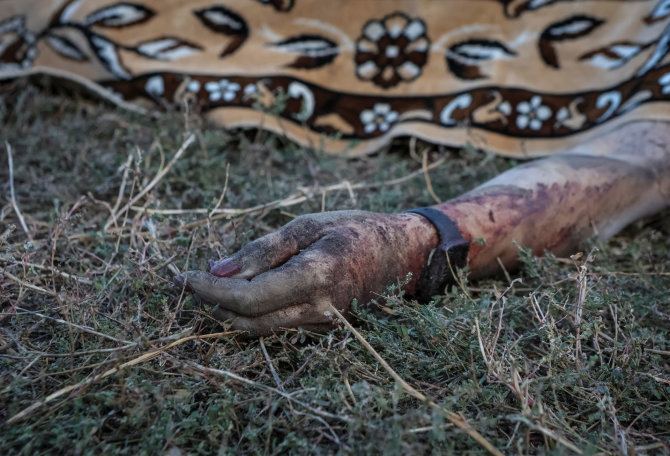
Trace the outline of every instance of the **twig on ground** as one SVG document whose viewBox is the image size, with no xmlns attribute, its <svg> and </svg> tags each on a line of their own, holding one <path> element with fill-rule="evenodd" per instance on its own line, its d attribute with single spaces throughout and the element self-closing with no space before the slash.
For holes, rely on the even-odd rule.
<svg viewBox="0 0 670 456">
<path fill-rule="evenodd" d="M 118 192 L 116 201 L 114 205 L 111 209 L 111 220 L 115 227 L 117 225 L 117 218 L 118 210 L 122 201 L 126 186 L 131 163 L 133 158 L 132 153 L 129 153 L 127 160 L 123 167 L 122 181 Z"/>
<path fill-rule="evenodd" d="M 293 403 L 298 405 L 308 410 L 315 415 L 325 418 L 335 419 L 349 423 L 355 421 L 351 418 L 346 416 L 338 415 L 313 407 L 295 398 L 290 394 L 284 392 L 266 385 L 238 375 L 234 373 L 225 370 L 210 368 L 201 365 L 191 361 L 183 362 L 183 364 L 203 373 L 214 374 L 224 376 L 245 384 L 249 385 L 262 390 L 273 393 L 286 399 Z"/>
<path fill-rule="evenodd" d="M 89 333 L 122 344 L 131 344 L 132 342 L 122 339 L 117 338 L 110 335 L 99 332 L 89 327 L 84 326 L 73 323 L 57 318 L 48 316 L 41 313 L 29 310 L 21 307 L 17 307 L 17 310 L 43 318 L 62 324 L 66 325 L 72 328 L 80 331 Z"/>
<path fill-rule="evenodd" d="M 178 150 L 174 156 L 167 164 L 164 168 L 160 169 L 154 178 L 144 188 L 119 210 L 117 210 L 115 216 L 106 222 L 104 228 L 105 232 L 113 222 L 115 218 L 129 209 L 159 183 L 164 176 L 169 172 L 172 167 L 181 157 L 188 148 L 195 140 L 195 134 L 190 134 Z M 141 211 L 145 211 L 145 208 L 141 208 Z"/>
<path fill-rule="evenodd" d="M 33 263 L 21 262 L 15 262 L 14 264 L 36 269 L 44 270 L 49 271 L 56 275 L 60 276 L 66 279 L 70 279 L 85 285 L 93 285 L 93 282 L 87 279 L 77 276 L 60 271 L 57 269 L 52 271 L 51 267 L 37 264 Z"/>
<path fill-rule="evenodd" d="M 438 167 L 445 163 L 448 157 L 446 156 L 424 168 L 420 169 L 401 177 L 380 182 L 368 183 L 361 182 L 355 184 L 345 181 L 335 184 L 314 189 L 302 188 L 284 198 L 246 208 L 235 208 L 213 209 L 202 208 L 192 209 L 151 209 L 133 205 L 131 201 L 129 208 L 136 212 L 146 212 L 147 214 L 176 215 L 199 214 L 208 214 L 207 218 L 195 221 L 180 227 L 179 231 L 186 231 L 206 224 L 212 221 L 232 216 L 236 216 L 265 211 L 277 208 L 283 208 L 293 206 L 315 198 L 320 198 L 325 193 L 340 190 L 346 190 L 352 196 L 354 190 L 379 188 L 380 187 L 397 185 Z"/>
<path fill-rule="evenodd" d="M 280 391 L 284 391 L 282 382 L 281 381 L 273 365 L 266 348 L 264 344 L 264 339 L 262 336 L 259 340 L 259 344 L 262 352 L 268 365 L 274 380 L 277 386 Z"/>
<path fill-rule="evenodd" d="M 219 207 L 222 203 L 227 191 L 229 178 L 229 173 L 230 163 L 226 163 L 225 177 L 224 186 L 221 194 L 217 202 L 212 210 L 209 214 L 209 218 L 210 217 L 217 211 Z"/>
<path fill-rule="evenodd" d="M 176 255 L 171 256 L 170 258 L 166 260 L 159 246 L 158 236 L 155 225 L 151 219 L 149 219 L 144 224 L 150 237 L 149 244 L 154 254 L 162 262 L 156 270 L 162 269 L 162 268 L 167 266 L 170 271 L 173 275 L 179 275 L 180 272 L 177 266 L 172 262 L 176 256 Z"/>
<path fill-rule="evenodd" d="M 156 266 L 155 270 L 158 271 L 164 268 L 165 267 L 169 267 L 170 271 L 174 273 L 175 275 L 179 274 L 179 271 L 176 267 L 172 268 L 173 264 L 172 264 L 176 259 L 178 255 L 177 254 L 173 254 L 173 255 L 163 261 L 163 262 Z"/>
<path fill-rule="evenodd" d="M 543 434 L 561 444 L 575 453 L 581 455 L 582 451 L 576 446 L 572 443 L 552 430 L 547 428 L 544 426 L 530 421 L 527 417 L 519 416 L 510 416 L 509 418 L 514 421 L 519 421 L 523 423 L 527 426 Z"/>
<path fill-rule="evenodd" d="M 13 416 L 5 424 L 11 424 L 22 420 L 41 407 L 64 395 L 81 388 L 86 387 L 94 383 L 118 372 L 128 367 L 131 367 L 153 359 L 162 353 L 176 346 L 189 341 L 197 339 L 216 338 L 237 333 L 235 330 L 204 335 L 193 335 L 181 338 L 165 346 L 152 350 L 141 355 L 140 356 L 95 376 L 87 378 L 75 384 L 62 388 L 51 394 L 42 400 L 34 403 Z"/>
<path fill-rule="evenodd" d="M 422 152 L 422 169 L 427 190 L 431 196 L 437 204 L 441 203 L 442 201 L 436 194 L 432 186 L 431 178 L 430 177 L 428 167 L 428 148 Z"/>
<path fill-rule="evenodd" d="M 648 373 L 644 372 L 643 372 L 639 374 L 644 375 L 649 377 L 658 382 L 666 384 L 666 385 L 670 386 L 670 380 Z"/>
<path fill-rule="evenodd" d="M 53 291 L 37 286 L 25 281 L 5 270 L 0 273 L 2 274 L 24 287 L 40 293 L 48 295 L 54 297 L 59 296 Z"/>
<path fill-rule="evenodd" d="M 10 196 L 11 203 L 18 218 L 22 227 L 22 228 L 29 240 L 32 240 L 32 238 L 25 221 L 16 201 L 14 183 L 14 173 L 13 164 L 12 149 L 8 141 L 5 141 L 5 146 L 7 151 L 9 172 Z"/>
<path fill-rule="evenodd" d="M 466 419 L 461 415 L 452 412 L 445 409 L 407 383 L 404 379 L 397 374 L 393 369 L 345 318 L 332 304 L 328 305 L 338 318 L 354 335 L 401 387 L 411 396 L 425 403 L 434 409 L 440 412 L 453 424 L 466 433 L 474 440 L 493 455 L 502 456 L 502 453 L 483 437 L 479 432 L 472 428 Z"/>
<path fill-rule="evenodd" d="M 164 334 L 171 330 L 173 324 L 179 312 L 181 312 L 184 302 L 184 296 L 186 292 L 186 288 L 182 287 L 177 304 L 174 309 L 170 314 L 170 318 L 167 324 L 163 325 L 162 332 Z M 195 239 L 196 238 L 195 233 L 192 234 L 189 246 L 186 257 L 184 262 L 184 266 L 188 267 L 189 262 L 191 254 L 193 250 Z M 171 271 L 176 275 L 180 274 L 179 270 L 176 266 L 172 265 Z"/>
<path fill-rule="evenodd" d="M 280 388 L 282 391 L 284 385 L 290 385 L 294 378 L 300 374 L 305 368 L 313 358 L 315 355 L 315 353 L 311 353 L 307 358 L 300 367 L 281 383 Z"/>
</svg>

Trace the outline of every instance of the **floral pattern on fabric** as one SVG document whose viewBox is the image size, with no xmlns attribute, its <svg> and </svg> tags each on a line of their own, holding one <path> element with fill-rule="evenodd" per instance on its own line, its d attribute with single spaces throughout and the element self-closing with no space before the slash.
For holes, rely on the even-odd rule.
<svg viewBox="0 0 670 456">
<path fill-rule="evenodd" d="M 421 70 L 428 60 L 428 50 L 430 45 L 424 21 L 418 18 L 410 18 L 399 11 L 385 17 L 381 20 L 371 20 L 366 23 L 356 43 L 356 74 L 360 79 L 373 82 L 383 88 L 393 87 L 402 82 L 409 82 L 421 76 Z"/>
<path fill-rule="evenodd" d="M 561 148 L 570 137 L 587 133 L 622 118 L 670 118 L 670 0 L 628 2 L 621 0 L 585 0 L 577 4 L 563 0 L 445 0 L 438 9 L 434 0 L 418 0 L 404 11 L 398 10 L 398 3 L 385 0 L 344 0 L 335 6 L 314 0 L 261 0 L 223 4 L 206 0 L 188 0 L 183 2 L 92 0 L 44 1 L 38 11 L 23 0 L 6 0 L 0 16 L 0 76 L 22 74 L 38 66 L 89 80 L 126 101 L 148 101 L 161 108 L 173 104 L 204 113 L 227 125 L 269 127 L 281 132 L 291 128 L 291 139 L 313 145 L 320 134 L 328 137 L 324 147 L 341 151 L 352 144 L 369 153 L 391 137 L 417 132 L 430 141 L 458 144 L 480 136 L 489 149 L 511 155 L 542 153 Z M 487 22 L 480 19 L 481 8 L 487 8 Z M 275 118 L 277 122 L 265 122 L 266 115 Z"/>
</svg>

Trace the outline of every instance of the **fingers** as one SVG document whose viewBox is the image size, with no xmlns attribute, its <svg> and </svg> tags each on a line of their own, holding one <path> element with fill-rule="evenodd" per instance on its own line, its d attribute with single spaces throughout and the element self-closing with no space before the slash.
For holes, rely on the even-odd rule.
<svg viewBox="0 0 670 456">
<path fill-rule="evenodd" d="M 332 272 L 337 271 L 337 258 L 322 252 L 322 246 L 334 243 L 331 236 L 320 240 L 307 250 L 303 250 L 300 255 L 295 256 L 281 266 L 256 276 L 251 280 L 239 278 L 222 278 L 203 271 L 189 271 L 183 274 L 186 284 L 202 299 L 241 316 L 252 317 L 263 315 L 295 305 L 310 302 L 323 295 L 328 288 L 332 286 Z"/>
<path fill-rule="evenodd" d="M 333 317 L 329 310 L 328 300 L 321 300 L 317 303 L 296 305 L 254 318 L 244 317 L 218 307 L 212 311 L 212 316 L 220 321 L 229 321 L 233 330 L 243 331 L 250 336 L 260 336 L 269 335 L 276 331 L 299 327 L 310 330 L 321 331 L 332 328 L 333 322 Z"/>
<path fill-rule="evenodd" d="M 229 258 L 217 261 L 210 261 L 210 273 L 218 277 L 231 277 L 243 279 L 249 279 L 269 270 L 280 266 L 302 250 L 308 247 L 318 240 L 323 234 L 325 225 L 319 222 L 315 216 L 305 216 L 297 218 L 279 230 L 250 243 Z"/>
</svg>

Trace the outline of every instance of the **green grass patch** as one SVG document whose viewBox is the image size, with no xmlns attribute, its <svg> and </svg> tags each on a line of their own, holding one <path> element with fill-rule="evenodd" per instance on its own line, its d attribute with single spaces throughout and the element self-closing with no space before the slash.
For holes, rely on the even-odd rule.
<svg viewBox="0 0 670 456">
<path fill-rule="evenodd" d="M 356 209 L 391 212 L 434 203 L 421 170 L 420 154 L 427 150 L 434 192 L 442 199 L 453 197 L 513 166 L 514 162 L 468 147 L 460 152 L 402 139 L 373 156 L 352 160 L 304 149 L 274 134 L 256 131 L 224 131 L 183 113 L 167 113 L 155 118 L 141 117 L 105 105 L 37 88 L 21 79 L 0 86 L 0 138 L 13 146 L 16 201 L 30 232 L 24 233 L 9 199 L 9 168 L 0 165 L 3 204 L 0 214 L 0 410 L 1 454 L 335 454 L 482 454 L 486 452 L 436 410 L 408 396 L 345 327 L 319 335 L 299 330 L 261 339 L 243 339 L 207 316 L 190 296 L 184 296 L 170 283 L 174 271 L 205 267 L 207 258 L 224 256 L 302 214 L 324 210 Z M 402 378 L 446 409 L 460 414 L 490 442 L 505 454 L 572 454 L 566 443 L 588 454 L 670 454 L 670 211 L 638 222 L 607 243 L 592 242 L 575 258 L 534 258 L 521 249 L 523 266 L 510 283 L 503 278 L 464 283 L 426 305 L 410 302 L 392 288 L 368 306 L 356 305 L 357 329 Z M 197 140 L 153 188 L 126 210 L 120 211 L 171 160 L 190 131 Z M 21 420 L 7 421 L 35 404 L 35 409 Z M 40 405 L 49 395 L 69 386 L 68 392 Z"/>
</svg>

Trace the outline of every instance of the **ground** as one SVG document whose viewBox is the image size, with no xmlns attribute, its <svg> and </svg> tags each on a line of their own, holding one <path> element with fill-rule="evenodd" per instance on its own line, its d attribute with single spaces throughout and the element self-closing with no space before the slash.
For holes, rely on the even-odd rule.
<svg viewBox="0 0 670 456">
<path fill-rule="evenodd" d="M 484 447 L 447 419 L 458 413 L 483 439 L 506 454 L 670 454 L 670 210 L 636 223 L 610 241 L 587 241 L 580 256 L 535 258 L 519 247 L 524 267 L 490 280 L 469 282 L 465 270 L 460 285 L 425 306 L 408 300 L 391 287 L 368 306 L 356 305 L 354 328 L 404 381 L 436 402 L 434 407 L 407 394 L 349 328 L 341 326 L 324 335 L 292 330 L 272 337 L 249 339 L 229 331 L 171 283 L 174 272 L 206 267 L 207 258 L 220 258 L 304 213 L 351 208 L 389 212 L 425 205 L 456 195 L 518 163 L 470 148 L 449 150 L 406 138 L 368 158 L 347 160 L 298 147 L 280 136 L 258 131 L 225 131 L 186 113 L 166 113 L 156 117 L 138 115 L 43 84 L 39 88 L 23 80 L 0 85 L 1 190 L 0 235 L 0 417 L 2 454 L 220 454 L 257 453 L 485 454 Z M 5 139 L 12 149 L 15 202 L 29 233 L 25 233 L 12 201 Z M 179 151 L 191 132 L 196 141 Z"/>
</svg>

